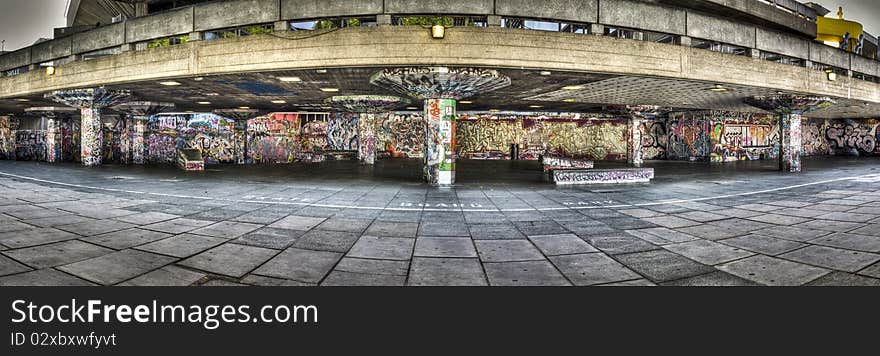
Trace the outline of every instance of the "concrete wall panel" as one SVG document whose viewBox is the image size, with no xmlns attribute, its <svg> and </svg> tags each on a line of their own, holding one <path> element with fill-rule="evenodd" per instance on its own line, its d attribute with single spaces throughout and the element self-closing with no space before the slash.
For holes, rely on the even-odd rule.
<svg viewBox="0 0 880 356">
<path fill-rule="evenodd" d="M 71 36 L 59 39 L 53 40 L 34 45 L 31 52 L 32 60 L 35 63 L 39 63 L 67 57 L 72 54 L 72 45 Z"/>
<path fill-rule="evenodd" d="M 599 22 L 606 25 L 632 28 L 665 33 L 682 35 L 686 34 L 686 14 L 685 10 L 638 1 L 628 0 L 602 0 L 599 4 L 600 8 L 599 15 Z"/>
<path fill-rule="evenodd" d="M 452 14 L 474 14 L 487 15 L 493 13 L 493 0 L 457 0 L 435 1 L 413 0 L 385 0 L 385 9 L 387 13 L 398 14 L 441 14 L 445 13 Z"/>
<path fill-rule="evenodd" d="M 274 22 L 280 20 L 280 4 L 278 0 L 228 0 L 230 1 L 212 2 L 196 5 L 194 9 L 194 31 L 202 31 L 232 27 L 251 24 L 268 23 Z"/>
<path fill-rule="evenodd" d="M 7 53 L 0 56 L 0 70 L 4 71 L 22 67 L 27 66 L 31 63 L 31 55 L 30 48 L 24 48 L 17 51 Z"/>
<path fill-rule="evenodd" d="M 867 58 L 857 55 L 852 55 L 852 70 L 857 72 L 874 76 L 878 76 L 878 73 L 880 73 L 880 62 Z"/>
<path fill-rule="evenodd" d="M 383 0 L 281 0 L 281 18 L 289 20 L 329 17 L 382 14 L 383 9 Z"/>
<path fill-rule="evenodd" d="M 696 12 L 689 12 L 687 16 L 687 36 L 695 38 L 710 40 L 751 48 L 755 48 L 755 27 L 749 25 L 728 20 Z"/>
<path fill-rule="evenodd" d="M 183 8 L 151 15 L 147 17 L 130 19 L 126 21 L 126 42 L 131 43 L 140 42 L 153 39 L 177 35 L 187 34 L 193 31 L 193 7 Z"/>
<path fill-rule="evenodd" d="M 598 0 L 569 0 L 547 1 L 519 0 L 496 0 L 495 5 L 496 14 L 503 16 L 565 20 L 580 22 L 595 23 L 598 19 Z"/>
<path fill-rule="evenodd" d="M 838 67 L 846 69 L 849 69 L 849 53 L 833 47 L 822 44 L 823 43 L 812 42 L 810 45 L 810 52 L 809 59 L 814 62 Z"/>
<path fill-rule="evenodd" d="M 125 23 L 118 23 L 106 26 L 90 31 L 78 33 L 72 36 L 72 46 L 73 53 L 83 53 L 122 45 L 125 41 Z"/>
<path fill-rule="evenodd" d="M 758 28 L 756 39 L 756 48 L 765 51 L 804 59 L 809 58 L 810 48 L 810 41 L 784 33 Z"/>
</svg>

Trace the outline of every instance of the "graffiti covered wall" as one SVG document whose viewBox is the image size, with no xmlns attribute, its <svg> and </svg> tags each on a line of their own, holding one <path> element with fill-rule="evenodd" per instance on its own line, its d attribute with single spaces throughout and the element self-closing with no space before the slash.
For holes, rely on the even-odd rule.
<svg viewBox="0 0 880 356">
<path fill-rule="evenodd" d="M 300 123 L 298 114 L 273 113 L 267 116 L 255 118 L 247 121 L 247 152 L 246 162 L 258 164 L 275 164 L 290 163 L 295 161 L 298 144 L 298 139 Z"/>
<path fill-rule="evenodd" d="M 642 150 L 642 160 L 662 160 L 667 158 L 668 135 L 665 121 L 646 121 L 641 123 L 639 128 L 641 132 Z"/>
<path fill-rule="evenodd" d="M 46 147 L 47 134 L 47 130 L 17 130 L 15 133 L 15 159 L 22 161 L 47 161 L 47 145 Z"/>
<path fill-rule="evenodd" d="M 15 145 L 16 137 L 14 133 L 18 128 L 18 120 L 14 118 L 6 116 L 0 116 L 0 159 L 9 160 L 15 160 Z"/>
<path fill-rule="evenodd" d="M 880 124 L 877 120 L 831 120 L 825 123 L 825 137 L 830 154 L 839 155 L 861 156 L 874 155 L 880 154 L 880 147 L 878 147 L 878 127 Z"/>
<path fill-rule="evenodd" d="M 206 113 L 197 113 L 195 114 L 160 114 L 152 116 L 147 125 L 146 153 L 148 163 L 155 163 L 174 164 L 177 159 L 177 149 L 186 148 L 198 149 L 203 155 L 205 162 L 209 164 L 226 163 L 237 163 L 240 157 L 244 154 L 241 149 L 237 149 L 235 127 L 235 121 L 214 114 Z"/>
<path fill-rule="evenodd" d="M 425 121 L 422 115 L 416 114 L 389 113 L 381 116 L 379 120 L 377 136 L 379 150 L 385 152 L 385 155 L 397 158 L 424 158 Z"/>
</svg>

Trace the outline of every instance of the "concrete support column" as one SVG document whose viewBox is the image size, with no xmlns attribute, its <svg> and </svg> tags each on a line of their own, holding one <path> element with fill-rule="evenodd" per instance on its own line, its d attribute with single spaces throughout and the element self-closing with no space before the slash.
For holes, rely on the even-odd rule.
<svg viewBox="0 0 880 356">
<path fill-rule="evenodd" d="M 456 160 L 455 146 L 456 100 L 452 99 L 425 99 L 426 146 L 425 151 L 425 179 L 430 183 L 440 185 L 451 185 L 455 183 Z"/>
<path fill-rule="evenodd" d="M 131 119 L 130 135 L 131 147 L 131 163 L 136 164 L 144 164 L 146 152 L 145 143 L 145 134 L 148 118 L 144 117 L 136 117 Z"/>
<path fill-rule="evenodd" d="M 391 25 L 392 23 L 392 16 L 389 14 L 381 14 L 376 16 L 376 19 L 377 25 Z"/>
<path fill-rule="evenodd" d="M 758 49 L 749 49 L 749 50 L 751 57 L 756 58 L 760 58 L 761 56 L 761 51 Z"/>
<path fill-rule="evenodd" d="M 488 15 L 487 18 L 487 25 L 491 27 L 498 27 L 502 26 L 502 17 L 497 15 Z"/>
<path fill-rule="evenodd" d="M 49 117 L 47 120 L 47 127 L 46 150 L 47 150 L 46 159 L 48 163 L 60 162 L 62 155 L 61 133 L 60 126 L 60 119 L 53 117 Z"/>
<path fill-rule="evenodd" d="M 202 32 L 192 32 L 188 34 L 188 41 L 190 42 L 199 41 L 203 41 L 204 39 L 204 33 Z"/>
<path fill-rule="evenodd" d="M 627 131 L 628 135 L 627 140 L 627 160 L 628 164 L 637 167 L 641 167 L 644 162 L 642 152 L 642 135 L 641 126 L 644 121 L 641 117 L 631 117 L 628 122 Z"/>
<path fill-rule="evenodd" d="M 46 98 L 70 106 L 79 108 L 81 115 L 81 160 L 85 166 L 97 166 L 102 164 L 102 149 L 103 137 L 101 115 L 102 109 L 116 104 L 130 96 L 130 92 L 126 91 L 109 90 L 103 88 L 64 90 L 46 94 Z"/>
<path fill-rule="evenodd" d="M 377 153 L 378 140 L 376 136 L 376 113 L 363 113 L 359 115 L 357 124 L 358 132 L 358 159 L 361 164 L 370 165 L 375 164 Z"/>
<path fill-rule="evenodd" d="M 798 114 L 784 114 L 780 116 L 780 152 L 779 156 L 780 164 L 780 169 L 784 172 L 790 172 L 795 173 L 801 171 L 801 158 L 803 150 L 801 131 L 802 116 Z"/>
<path fill-rule="evenodd" d="M 591 24 L 590 27 L 590 33 L 594 35 L 598 35 L 600 36 L 604 35 L 605 29 L 604 25 L 600 24 Z"/>
<path fill-rule="evenodd" d="M 173 103 L 149 102 L 128 102 L 115 107 L 115 110 L 120 111 L 126 114 L 126 119 L 127 142 L 126 147 L 128 148 L 127 163 L 138 164 L 144 164 L 146 151 L 145 144 L 145 137 L 146 127 L 150 116 L 166 111 L 174 107 Z"/>
<path fill-rule="evenodd" d="M 693 43 L 692 40 L 692 38 L 687 36 L 681 36 L 680 38 L 680 42 L 681 46 L 687 47 L 691 47 Z"/>
<path fill-rule="evenodd" d="M 273 27 L 274 32 L 280 32 L 289 31 L 291 22 L 289 21 L 276 21 L 278 22 L 274 22 Z"/>
</svg>

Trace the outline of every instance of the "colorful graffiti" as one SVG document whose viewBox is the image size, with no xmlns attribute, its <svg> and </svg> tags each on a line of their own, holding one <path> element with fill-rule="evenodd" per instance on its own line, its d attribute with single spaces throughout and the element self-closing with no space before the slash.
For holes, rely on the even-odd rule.
<svg viewBox="0 0 880 356">
<path fill-rule="evenodd" d="M 61 130 L 60 119 L 52 118 L 47 119 L 46 150 L 46 162 L 58 162 L 62 156 L 61 148 L 62 150 L 61 141 Z"/>
<path fill-rule="evenodd" d="M 448 185 L 454 183 L 456 166 L 455 147 L 456 101 L 451 99 L 426 99 L 425 103 L 426 135 L 425 175 L 426 181 L 433 184 Z"/>
<path fill-rule="evenodd" d="M 0 159 L 9 160 L 15 160 L 15 142 L 16 138 L 14 133 L 18 128 L 18 120 L 14 118 L 6 116 L 0 116 Z"/>
<path fill-rule="evenodd" d="M 376 121 L 377 115 L 372 113 L 361 113 L 357 122 L 358 132 L 358 158 L 361 163 L 371 165 L 375 163 L 378 147 L 378 141 L 376 135 Z"/>
<path fill-rule="evenodd" d="M 327 134 L 328 136 L 328 144 L 332 150 L 345 151 L 354 151 L 358 149 L 358 133 L 357 129 L 359 114 L 336 113 L 338 114 L 332 114 L 328 122 Z"/>
<path fill-rule="evenodd" d="M 665 122 L 661 121 L 645 121 L 640 124 L 640 126 L 642 145 L 642 158 L 645 160 L 659 160 L 666 159 L 667 149 L 668 135 Z"/>
<path fill-rule="evenodd" d="M 84 108 L 81 111 L 81 159 L 83 164 L 87 166 L 96 166 L 101 165 L 102 161 L 103 139 L 102 124 L 101 120 L 100 109 Z"/>
<path fill-rule="evenodd" d="M 691 114 L 678 114 L 671 117 L 667 124 L 668 130 L 667 153 L 668 159 L 677 160 L 707 160 L 710 154 L 709 121 L 702 116 Z"/>
<path fill-rule="evenodd" d="M 781 170 L 788 172 L 801 172 L 801 166 L 802 143 L 801 130 L 801 115 L 795 114 L 783 114 L 781 118 L 781 140 L 780 144 L 781 148 Z"/>
<path fill-rule="evenodd" d="M 68 119 L 61 120 L 61 155 L 62 153 L 61 161 L 68 162 L 81 162 L 80 135 L 80 120 Z"/>
<path fill-rule="evenodd" d="M 385 114 L 380 121 L 377 134 L 378 146 L 386 152 L 389 156 L 397 158 L 423 158 L 425 147 L 425 119 L 420 115 L 398 114 Z"/>
<path fill-rule="evenodd" d="M 47 161 L 47 147 L 46 143 L 47 137 L 47 130 L 17 130 L 15 133 L 15 159 L 22 161 Z"/>
<path fill-rule="evenodd" d="M 246 163 L 267 164 L 280 164 L 291 163 L 295 161 L 298 147 L 298 137 L 300 129 L 299 114 L 291 113 L 274 113 L 267 116 L 247 120 L 247 152 Z"/>
<path fill-rule="evenodd" d="M 880 151 L 877 143 L 878 139 L 878 126 L 880 126 L 876 120 L 866 120 L 862 121 L 848 120 L 831 122 L 826 128 L 825 135 L 831 153 L 838 155 L 850 155 L 854 156 L 876 154 Z"/>
<path fill-rule="evenodd" d="M 151 117 L 147 124 L 148 135 L 147 140 L 147 162 L 171 164 L 177 162 L 177 150 L 187 148 L 198 149 L 202 154 L 206 164 L 231 163 L 237 163 L 243 160 L 243 143 L 237 145 L 236 126 L 235 121 L 210 113 L 198 113 L 194 114 L 158 114 Z"/>
<path fill-rule="evenodd" d="M 826 120 L 810 120 L 804 119 L 802 122 L 803 154 L 807 156 L 829 155 L 829 151 L 828 142 L 825 137 Z"/>
<path fill-rule="evenodd" d="M 511 144 L 522 144 L 524 132 L 521 120 L 513 119 L 473 118 L 458 119 L 456 133 L 458 144 L 456 148 L 459 157 L 470 159 L 510 159 L 510 148 Z"/>
</svg>

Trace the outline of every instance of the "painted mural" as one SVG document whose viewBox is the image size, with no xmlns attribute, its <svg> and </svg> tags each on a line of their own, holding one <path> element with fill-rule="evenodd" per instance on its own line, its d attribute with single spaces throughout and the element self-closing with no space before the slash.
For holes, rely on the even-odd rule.
<svg viewBox="0 0 880 356">
<path fill-rule="evenodd" d="M 236 151 L 235 121 L 210 113 L 201 114 L 159 114 L 151 117 L 147 125 L 148 136 L 147 140 L 147 162 L 154 163 L 173 164 L 177 162 L 177 150 L 184 148 L 198 149 L 203 154 L 204 160 L 207 164 L 229 163 L 237 163 L 243 152 Z"/>
<path fill-rule="evenodd" d="M 642 159 L 647 160 L 661 160 L 667 158 L 668 135 L 665 122 L 661 121 L 645 121 L 640 124 L 642 147 Z"/>
<path fill-rule="evenodd" d="M 76 119 L 64 119 L 60 121 L 61 139 L 61 161 L 68 162 L 81 162 L 80 137 L 80 121 Z"/>
<path fill-rule="evenodd" d="M 299 115 L 294 113 L 274 113 L 267 116 L 255 118 L 247 121 L 247 163 L 262 164 L 278 164 L 291 163 L 295 161 L 298 148 L 298 137 L 300 129 Z"/>
<path fill-rule="evenodd" d="M 444 185 L 453 184 L 455 180 L 456 160 L 455 152 L 456 144 L 455 134 L 456 130 L 456 101 L 452 99 L 426 99 L 425 103 L 426 141 L 425 162 L 425 177 L 428 182 Z"/>
<path fill-rule="evenodd" d="M 47 134 L 47 130 L 17 130 L 15 133 L 15 159 L 21 161 L 47 161 L 47 145 L 46 147 Z"/>
<path fill-rule="evenodd" d="M 494 120 L 478 118 L 458 120 L 456 135 L 458 139 L 458 156 L 467 159 L 510 159 L 510 144 L 522 144 L 524 132 L 521 120 L 507 118 Z"/>
<path fill-rule="evenodd" d="M 18 128 L 18 120 L 14 118 L 6 116 L 0 116 L 0 159 L 9 160 L 15 160 L 15 143 L 16 137 L 14 133 Z"/>
<path fill-rule="evenodd" d="M 825 129 L 828 123 L 824 120 L 809 120 L 805 119 L 802 123 L 803 153 L 806 156 L 811 156 L 826 155 L 830 154 L 829 149 L 828 142 L 825 136 Z"/>
<path fill-rule="evenodd" d="M 708 160 L 710 152 L 710 140 L 708 135 L 710 123 L 705 117 L 691 114 L 673 114 L 667 122 L 668 133 L 667 150 L 668 159 L 677 160 Z"/>
<path fill-rule="evenodd" d="M 392 113 L 383 115 L 380 120 L 377 133 L 378 145 L 381 151 L 385 152 L 384 156 L 389 156 L 395 158 L 424 158 L 425 121 L 422 115 L 414 114 L 402 114 Z"/>
<path fill-rule="evenodd" d="M 354 151 L 358 150 L 358 133 L 357 129 L 359 114 L 343 113 L 336 113 L 331 115 L 328 124 L 327 132 L 328 138 L 328 144 L 331 150 L 346 151 Z"/>
<path fill-rule="evenodd" d="M 374 113 L 361 113 L 357 122 L 358 150 L 358 158 L 361 163 L 370 165 L 375 164 L 378 148 L 378 140 L 376 136 L 377 118 L 378 115 Z"/>
<path fill-rule="evenodd" d="M 96 109 L 85 108 L 81 110 L 81 159 L 83 164 L 87 166 L 97 166 L 102 163 L 103 153 L 103 136 L 100 110 Z"/>
<path fill-rule="evenodd" d="M 855 156 L 880 154 L 880 147 L 878 147 L 878 127 L 880 124 L 877 120 L 834 120 L 825 125 L 825 137 L 831 153 L 837 155 L 848 155 Z"/>
</svg>

